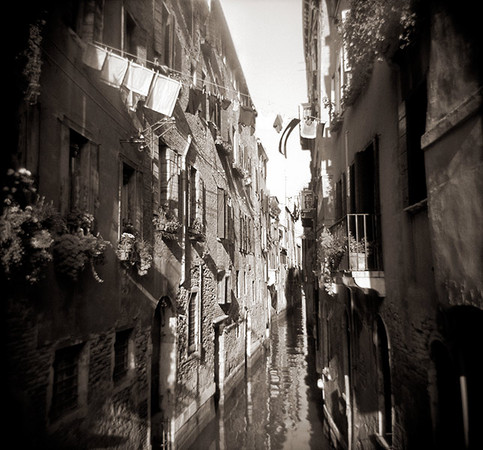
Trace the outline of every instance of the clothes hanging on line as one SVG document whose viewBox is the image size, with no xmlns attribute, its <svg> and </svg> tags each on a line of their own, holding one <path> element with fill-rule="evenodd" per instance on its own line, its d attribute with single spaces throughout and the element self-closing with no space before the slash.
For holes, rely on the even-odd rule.
<svg viewBox="0 0 483 450">
<path fill-rule="evenodd" d="M 97 70 L 101 70 L 104 64 L 108 52 L 104 49 L 91 43 L 88 43 L 85 48 L 83 54 L 83 63 L 92 68 Z"/>
<path fill-rule="evenodd" d="M 100 74 L 100 79 L 109 85 L 118 88 L 122 86 L 129 64 L 129 61 L 125 58 L 109 52 L 106 57 L 105 61 Z"/>
<path fill-rule="evenodd" d="M 181 86 L 181 82 L 169 78 L 159 74 L 156 74 L 154 79 L 148 96 L 146 100 L 145 107 L 146 107 L 152 110 L 171 117 L 172 115 Z"/>
<path fill-rule="evenodd" d="M 131 91 L 143 96 L 147 96 L 154 76 L 154 71 L 133 62 L 129 62 L 129 64 L 123 83 L 124 86 Z"/>
</svg>

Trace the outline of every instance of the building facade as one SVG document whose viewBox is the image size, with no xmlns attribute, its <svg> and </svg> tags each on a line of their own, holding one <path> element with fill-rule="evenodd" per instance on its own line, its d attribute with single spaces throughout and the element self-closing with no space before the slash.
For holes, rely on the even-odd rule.
<svg viewBox="0 0 483 450">
<path fill-rule="evenodd" d="M 11 55 L 13 72 L 9 137 L 10 149 L 2 154 L 2 266 L 6 297 L 4 301 L 6 382 L 11 430 L 20 447 L 64 447 L 186 448 L 209 419 L 246 364 L 267 338 L 271 314 L 268 250 L 270 226 L 266 180 L 267 154 L 255 134 L 256 113 L 219 1 L 90 0 L 55 4 L 41 2 L 24 13 L 19 3 Z"/>
<path fill-rule="evenodd" d="M 479 384 L 483 372 L 474 363 L 482 336 L 481 236 L 481 187 L 483 145 L 481 103 L 481 43 L 476 22 L 466 1 L 456 7 L 448 2 L 371 2 L 304 0 L 304 40 L 309 102 L 302 122 L 314 117 L 318 124 L 314 145 L 301 147 L 311 152 L 311 181 L 301 198 L 301 219 L 304 226 L 303 264 L 309 326 L 315 341 L 325 413 L 333 442 L 341 448 L 478 448 L 482 445 L 480 432 L 482 391 Z"/>
</svg>

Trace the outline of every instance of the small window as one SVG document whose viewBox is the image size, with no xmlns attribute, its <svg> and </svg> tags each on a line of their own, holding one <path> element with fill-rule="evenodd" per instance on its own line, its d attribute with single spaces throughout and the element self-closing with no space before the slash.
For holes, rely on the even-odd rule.
<svg viewBox="0 0 483 450">
<path fill-rule="evenodd" d="M 141 174 L 136 171 L 133 167 L 126 163 L 122 163 L 122 170 L 121 203 L 121 232 L 127 231 L 130 232 L 137 231 L 138 233 L 142 233 L 142 186 Z"/>
<path fill-rule="evenodd" d="M 218 187 L 217 190 L 217 234 L 218 238 L 222 239 L 226 239 L 226 197 L 224 189 Z"/>
<path fill-rule="evenodd" d="M 189 297 L 188 312 L 188 353 L 194 353 L 198 348 L 199 326 L 199 313 L 198 296 L 198 292 L 192 292 Z"/>
<path fill-rule="evenodd" d="M 114 381 L 118 381 L 125 377 L 128 371 L 129 365 L 129 343 L 132 329 L 117 332 L 116 334 L 114 346 L 114 366 L 113 377 Z"/>
<path fill-rule="evenodd" d="M 74 410 L 78 407 L 79 397 L 78 399 L 79 389 L 79 359 L 82 348 L 81 344 L 57 350 L 55 355 L 54 366 L 53 364 L 54 374 L 52 396 L 51 416 L 55 419 L 70 411 Z"/>
</svg>

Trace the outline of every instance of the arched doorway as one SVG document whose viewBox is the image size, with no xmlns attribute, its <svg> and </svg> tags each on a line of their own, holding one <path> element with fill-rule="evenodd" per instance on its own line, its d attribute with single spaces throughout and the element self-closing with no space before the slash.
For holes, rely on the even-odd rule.
<svg viewBox="0 0 483 450">
<path fill-rule="evenodd" d="M 153 449 L 168 449 L 172 447 L 172 429 L 171 422 L 174 415 L 174 394 L 176 375 L 176 314 L 172 303 L 169 297 L 165 296 L 159 300 L 153 315 L 151 335 L 152 344 L 151 367 L 151 443 Z"/>
</svg>

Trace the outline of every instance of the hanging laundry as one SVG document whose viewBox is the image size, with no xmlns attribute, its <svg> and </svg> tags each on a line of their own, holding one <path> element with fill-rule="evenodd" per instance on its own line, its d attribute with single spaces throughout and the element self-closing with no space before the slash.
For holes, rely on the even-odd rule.
<svg viewBox="0 0 483 450">
<path fill-rule="evenodd" d="M 200 108 L 201 101 L 204 99 L 202 92 L 200 89 L 191 88 L 189 92 L 189 98 L 188 103 L 186 108 L 186 112 L 193 114 L 196 114 Z"/>
<path fill-rule="evenodd" d="M 254 126 L 255 122 L 256 112 L 251 108 L 241 105 L 239 119 L 239 123 L 246 126 Z"/>
<path fill-rule="evenodd" d="M 301 149 L 304 150 L 311 150 L 311 151 L 315 149 L 315 139 L 310 138 L 306 138 L 300 137 L 300 141 Z"/>
<path fill-rule="evenodd" d="M 315 121 L 309 118 L 304 119 L 306 120 L 301 121 L 300 126 L 300 136 L 301 138 L 310 139 L 314 139 L 316 138 L 317 130 L 317 121 Z"/>
<path fill-rule="evenodd" d="M 276 130 L 279 134 L 282 129 L 283 125 L 283 120 L 280 114 L 277 114 L 277 115 L 273 124 L 273 126 Z"/>
<path fill-rule="evenodd" d="M 169 78 L 159 74 L 156 74 L 145 104 L 146 107 L 160 113 L 171 117 L 172 115 L 181 86 L 181 82 Z"/>
<path fill-rule="evenodd" d="M 135 92 L 130 90 L 123 86 L 121 86 L 120 90 L 121 98 L 126 107 L 132 111 L 136 111 L 138 102 L 145 99 L 145 96 L 143 96 Z"/>
<path fill-rule="evenodd" d="M 155 73 L 151 70 L 141 65 L 137 64 L 133 62 L 129 62 L 129 65 L 125 77 L 123 81 L 123 85 L 130 90 L 134 92 L 143 96 L 147 96 Z"/>
<path fill-rule="evenodd" d="M 127 59 L 112 53 L 108 53 L 100 75 L 101 80 L 112 86 L 116 87 L 120 87 L 122 85 L 129 63 Z"/>
<path fill-rule="evenodd" d="M 226 98 L 222 98 L 221 105 L 222 109 L 225 110 L 226 110 L 231 103 L 231 100 L 230 100 Z"/>
<path fill-rule="evenodd" d="M 92 43 L 88 43 L 84 49 L 83 58 L 83 62 L 88 66 L 97 70 L 101 70 L 105 61 L 107 54 L 106 50 Z"/>
</svg>

